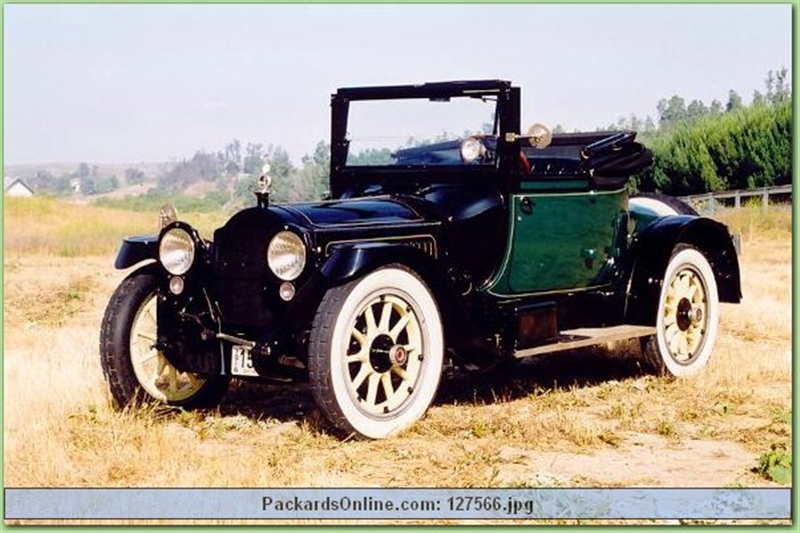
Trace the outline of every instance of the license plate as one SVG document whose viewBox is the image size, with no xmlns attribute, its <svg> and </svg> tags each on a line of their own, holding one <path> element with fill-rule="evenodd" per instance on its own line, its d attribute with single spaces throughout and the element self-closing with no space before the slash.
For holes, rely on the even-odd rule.
<svg viewBox="0 0 800 533">
<path fill-rule="evenodd" d="M 231 369 L 231 374 L 242 376 L 257 376 L 259 375 L 254 368 L 250 348 L 243 346 L 235 345 L 232 346 Z"/>
</svg>

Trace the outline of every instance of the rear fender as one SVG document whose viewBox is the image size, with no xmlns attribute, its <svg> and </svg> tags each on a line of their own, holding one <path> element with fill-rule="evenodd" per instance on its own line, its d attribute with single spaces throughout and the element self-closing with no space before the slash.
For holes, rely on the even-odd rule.
<svg viewBox="0 0 800 533">
<path fill-rule="evenodd" d="M 626 298 L 625 315 L 629 323 L 645 325 L 654 325 L 665 271 L 674 249 L 679 243 L 688 244 L 698 249 L 708 260 L 715 275 L 720 301 L 737 304 L 741 299 L 740 270 L 734 242 L 726 226 L 710 219 L 690 216 L 668 216 L 656 220 L 646 227 L 639 237 L 638 244 L 630 251 L 636 255 L 629 281 Z"/>
<path fill-rule="evenodd" d="M 143 261 L 153 261 L 157 260 L 158 254 L 158 234 L 151 235 L 133 236 L 124 238 L 120 249 L 117 255 L 114 265 L 116 269 L 124 269 L 134 265 Z"/>
</svg>

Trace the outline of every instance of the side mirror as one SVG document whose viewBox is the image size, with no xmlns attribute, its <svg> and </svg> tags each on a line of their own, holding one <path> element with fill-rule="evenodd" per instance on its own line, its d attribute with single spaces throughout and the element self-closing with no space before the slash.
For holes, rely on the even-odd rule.
<svg viewBox="0 0 800 533">
<path fill-rule="evenodd" d="M 543 149 L 550 145 L 552 138 L 552 132 L 545 124 L 535 123 L 529 129 L 526 135 L 531 146 L 538 149 Z"/>
</svg>

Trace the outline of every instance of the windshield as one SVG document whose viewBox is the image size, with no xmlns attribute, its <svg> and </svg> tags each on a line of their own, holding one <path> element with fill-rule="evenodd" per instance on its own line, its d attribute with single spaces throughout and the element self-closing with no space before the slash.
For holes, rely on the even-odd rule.
<svg viewBox="0 0 800 533">
<path fill-rule="evenodd" d="M 494 98 L 455 97 L 447 100 L 412 99 L 367 100 L 351 102 L 348 120 L 348 138 L 350 142 L 346 166 L 437 165 L 461 165 L 460 142 L 469 137 L 477 135 L 493 135 L 495 127 L 496 102 Z"/>
</svg>

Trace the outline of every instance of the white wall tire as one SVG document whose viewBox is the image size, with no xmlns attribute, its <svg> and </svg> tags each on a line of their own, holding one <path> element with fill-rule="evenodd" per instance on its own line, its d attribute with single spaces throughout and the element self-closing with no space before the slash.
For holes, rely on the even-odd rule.
<svg viewBox="0 0 800 533">
<path fill-rule="evenodd" d="M 720 309 L 716 280 L 710 265 L 705 257 L 696 249 L 680 243 L 675 249 L 666 269 L 659 298 L 656 321 L 656 334 L 643 342 L 643 354 L 646 361 L 655 373 L 677 377 L 686 377 L 696 374 L 706 366 L 712 353 L 718 329 Z"/>
<path fill-rule="evenodd" d="M 436 393 L 441 375 L 444 355 L 443 333 L 439 311 L 431 292 L 416 274 L 403 266 L 395 265 L 376 270 L 357 280 L 328 290 L 314 319 L 309 346 L 309 375 L 316 402 L 331 423 L 345 433 L 375 439 L 385 438 L 400 432 L 424 416 Z"/>
</svg>

